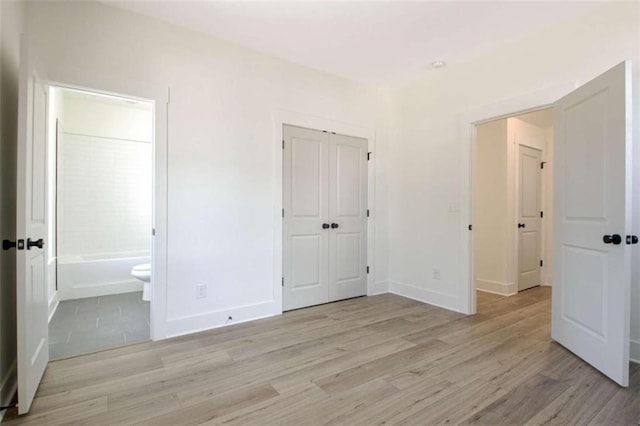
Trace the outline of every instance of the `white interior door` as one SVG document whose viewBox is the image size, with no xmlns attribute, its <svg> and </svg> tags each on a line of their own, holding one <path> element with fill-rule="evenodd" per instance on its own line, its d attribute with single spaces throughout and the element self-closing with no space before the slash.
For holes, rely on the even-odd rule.
<svg viewBox="0 0 640 426">
<path fill-rule="evenodd" d="M 48 294 L 46 273 L 47 269 L 45 252 L 43 245 L 47 234 L 46 147 L 46 119 L 47 103 L 46 88 L 34 66 L 27 41 L 23 40 L 21 44 L 18 139 L 17 178 L 17 237 L 19 241 L 17 249 L 17 317 L 18 413 L 23 414 L 28 411 L 49 359 L 48 334 Z M 23 240 L 22 247 L 19 240 Z"/>
<path fill-rule="evenodd" d="M 367 287 L 367 141 L 363 139 L 291 126 L 284 126 L 283 187 L 283 311 L 364 295 Z"/>
<path fill-rule="evenodd" d="M 367 140 L 343 135 L 331 134 L 329 151 L 330 159 L 329 175 L 330 179 L 330 210 L 331 228 L 329 244 L 330 259 L 329 282 L 329 300 L 334 301 L 359 296 L 366 294 L 367 282 L 366 260 L 367 254 Z"/>
<path fill-rule="evenodd" d="M 520 144 L 519 148 L 518 171 L 519 169 L 518 185 L 519 192 L 518 207 L 518 292 L 541 284 L 541 220 L 540 216 L 541 208 L 541 151 Z"/>
<path fill-rule="evenodd" d="M 627 386 L 629 369 L 630 281 L 630 249 L 625 243 L 627 233 L 630 229 L 631 189 L 631 126 L 630 63 L 626 62 L 617 66 L 571 93 L 554 104 L 554 262 L 552 300 L 552 338 L 621 385 Z"/>
<path fill-rule="evenodd" d="M 329 144 L 328 133 L 320 131 L 284 125 L 283 195 L 283 310 L 289 310 L 329 302 L 328 276 L 329 234 L 329 165 L 328 158 Z"/>
</svg>

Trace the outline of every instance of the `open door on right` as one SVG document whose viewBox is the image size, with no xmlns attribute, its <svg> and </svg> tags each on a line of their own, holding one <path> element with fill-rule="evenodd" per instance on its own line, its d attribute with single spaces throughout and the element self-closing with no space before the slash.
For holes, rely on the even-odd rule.
<svg viewBox="0 0 640 426">
<path fill-rule="evenodd" d="M 553 105 L 554 115 L 554 262 L 552 298 L 552 338 L 622 386 L 628 386 L 629 364 L 631 255 L 631 187 L 631 63 L 627 61 L 620 64 L 559 100 Z"/>
</svg>

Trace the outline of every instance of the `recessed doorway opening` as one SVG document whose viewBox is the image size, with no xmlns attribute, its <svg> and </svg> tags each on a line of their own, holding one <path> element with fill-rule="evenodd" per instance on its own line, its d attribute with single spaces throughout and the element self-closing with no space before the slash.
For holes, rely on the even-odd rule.
<svg viewBox="0 0 640 426">
<path fill-rule="evenodd" d="M 486 295 L 511 296 L 528 289 L 539 286 L 550 286 L 552 282 L 552 201 L 553 121 L 551 108 L 530 112 L 476 124 L 476 135 L 473 145 L 473 243 L 473 282 L 478 295 L 478 312 L 482 312 L 483 305 L 497 298 Z"/>
<path fill-rule="evenodd" d="M 152 102 L 82 90 L 52 86 L 48 88 L 47 152 L 48 231 L 47 266 L 49 298 L 49 347 L 51 359 L 58 359 L 143 341 L 150 340 L 151 267 L 153 208 L 153 164 L 154 106 Z"/>
</svg>

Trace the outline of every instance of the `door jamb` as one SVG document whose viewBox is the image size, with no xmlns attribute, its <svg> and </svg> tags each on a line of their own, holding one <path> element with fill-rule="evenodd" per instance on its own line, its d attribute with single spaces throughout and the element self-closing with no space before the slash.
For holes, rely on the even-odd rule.
<svg viewBox="0 0 640 426">
<path fill-rule="evenodd" d="M 372 152 L 372 157 L 368 164 L 368 195 L 367 200 L 370 213 L 367 226 L 367 263 L 370 268 L 370 272 L 367 277 L 367 296 L 383 292 L 377 289 L 375 278 L 375 220 L 376 216 L 374 207 L 375 203 L 375 133 L 373 129 L 308 114 L 274 108 L 272 115 L 273 127 L 273 164 L 274 174 L 272 183 L 273 203 L 273 272 L 273 299 L 276 313 L 283 313 L 283 289 L 282 285 L 283 267 L 283 223 L 282 219 L 283 199 L 283 157 L 282 152 L 283 126 L 288 125 L 322 130 L 367 139 L 368 143 L 368 152 Z"/>
<path fill-rule="evenodd" d="M 576 81 L 564 83 L 532 92 L 526 93 L 488 105 L 484 105 L 464 111 L 460 116 L 462 171 L 461 224 L 466 231 L 468 226 L 473 224 L 473 180 L 475 152 L 474 148 L 476 137 L 476 125 L 516 115 L 532 112 L 551 107 L 555 101 L 578 87 L 580 83 Z M 473 253 L 474 240 L 473 232 L 462 233 L 462 259 L 466 259 L 466 266 L 462 268 L 460 300 L 459 312 L 471 315 L 476 313 L 476 306 L 475 275 Z"/>
</svg>

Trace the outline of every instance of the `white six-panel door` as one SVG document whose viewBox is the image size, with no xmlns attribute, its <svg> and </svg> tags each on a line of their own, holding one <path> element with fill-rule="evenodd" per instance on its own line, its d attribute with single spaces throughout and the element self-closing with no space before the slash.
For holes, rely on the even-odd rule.
<svg viewBox="0 0 640 426">
<path fill-rule="evenodd" d="M 552 337 L 564 346 L 621 385 L 628 386 L 629 360 L 630 293 L 630 247 L 625 242 L 630 227 L 631 189 L 631 124 L 630 63 L 622 63 L 554 103 L 554 262 L 552 300 Z"/>
<path fill-rule="evenodd" d="M 46 89 L 35 68 L 30 55 L 27 41 L 23 40 L 21 47 L 19 102 L 18 145 L 17 172 L 17 239 L 24 240 L 24 247 L 18 245 L 16 258 L 17 266 L 17 322 L 18 410 L 20 415 L 28 411 L 49 359 L 48 334 L 48 297 L 45 249 L 28 243 L 46 238 L 47 233 L 46 196 L 46 112 L 47 108 Z"/>
<path fill-rule="evenodd" d="M 541 151 L 520 144 L 518 165 L 519 175 L 518 187 L 519 189 L 518 210 L 518 292 L 541 284 L 540 274 L 541 268 L 540 264 L 541 256 L 541 220 L 540 216 L 541 206 Z"/>
<path fill-rule="evenodd" d="M 290 310 L 366 294 L 367 202 L 367 140 L 292 126 L 284 126 L 283 181 L 283 310 Z"/>
</svg>

